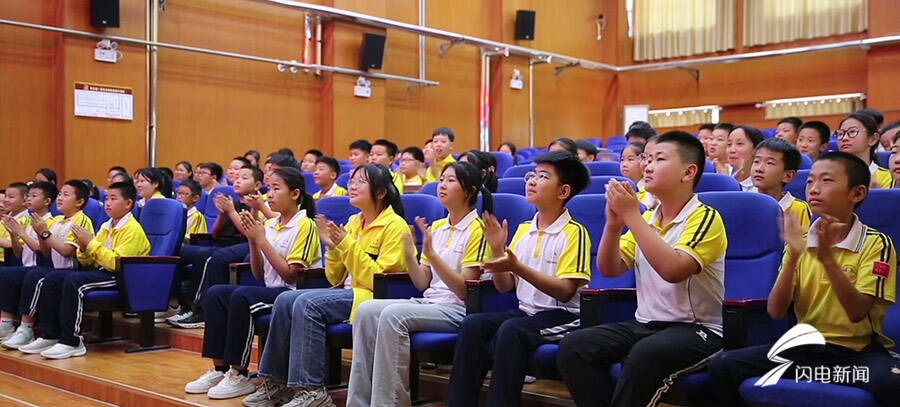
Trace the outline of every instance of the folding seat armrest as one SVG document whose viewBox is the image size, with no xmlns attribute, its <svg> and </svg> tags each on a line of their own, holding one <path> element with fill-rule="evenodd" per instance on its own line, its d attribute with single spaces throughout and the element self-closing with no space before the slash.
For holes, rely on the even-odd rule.
<svg viewBox="0 0 900 407">
<path fill-rule="evenodd" d="M 781 320 L 773 320 L 767 312 L 767 299 L 752 299 L 728 300 L 723 301 L 723 311 L 724 349 L 728 350 L 741 348 L 749 346 L 761 345 L 775 342 L 781 334 L 789 328 L 793 323 L 789 317 Z"/>
<path fill-rule="evenodd" d="M 198 233 L 196 234 L 191 234 L 189 237 L 189 244 L 197 246 L 214 246 L 215 239 L 211 233 Z"/>
<path fill-rule="evenodd" d="M 580 297 L 581 327 L 585 327 L 592 326 L 604 323 L 619 322 L 632 319 L 636 308 L 636 289 L 632 288 L 609 288 L 605 289 L 585 288 L 579 289 Z"/>
<path fill-rule="evenodd" d="M 305 268 L 298 271 L 296 282 L 296 288 L 300 289 L 317 288 L 329 288 L 333 286 L 328 280 L 325 274 L 325 268 Z"/>
<path fill-rule="evenodd" d="M 413 283 L 408 273 L 379 273 L 374 275 L 374 299 L 404 299 L 408 298 L 421 297 L 423 293 Z"/>
<path fill-rule="evenodd" d="M 120 291 L 125 302 L 131 311 L 137 312 L 144 311 L 166 311 L 177 266 L 180 260 L 179 256 L 130 256 L 117 258 L 115 273 Z"/>
<path fill-rule="evenodd" d="M 239 285 L 241 273 L 251 273 L 252 275 L 251 265 L 250 263 L 242 262 L 240 263 L 233 263 L 229 264 L 229 283 L 232 285 Z"/>
<path fill-rule="evenodd" d="M 467 289 L 465 302 L 467 314 L 471 314 L 483 312 L 497 312 L 515 308 L 518 306 L 515 290 L 505 293 L 499 292 L 496 288 L 492 280 L 466 280 Z"/>
</svg>

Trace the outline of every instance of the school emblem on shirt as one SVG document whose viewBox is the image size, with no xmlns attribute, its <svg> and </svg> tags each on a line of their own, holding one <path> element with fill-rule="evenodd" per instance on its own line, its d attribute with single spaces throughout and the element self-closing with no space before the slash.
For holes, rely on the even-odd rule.
<svg viewBox="0 0 900 407">
<path fill-rule="evenodd" d="M 851 282 L 855 282 L 857 278 L 858 270 L 851 266 L 846 266 L 842 268 L 842 273 L 844 273 L 848 278 Z"/>
<path fill-rule="evenodd" d="M 875 261 L 873 268 L 873 274 L 886 278 L 889 278 L 891 270 L 890 266 L 887 262 Z"/>
<path fill-rule="evenodd" d="M 560 255 L 558 251 L 552 251 L 550 255 L 547 260 L 548 265 L 554 265 L 558 264 L 559 259 Z"/>
<path fill-rule="evenodd" d="M 457 244 L 454 250 L 455 253 L 463 253 L 465 249 L 465 247 L 464 243 Z"/>
</svg>

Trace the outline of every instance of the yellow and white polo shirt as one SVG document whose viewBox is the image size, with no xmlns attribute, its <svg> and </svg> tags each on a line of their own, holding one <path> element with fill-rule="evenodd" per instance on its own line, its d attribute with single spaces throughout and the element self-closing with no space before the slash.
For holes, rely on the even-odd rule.
<svg viewBox="0 0 900 407">
<path fill-rule="evenodd" d="M 451 225 L 449 216 L 445 218 L 436 220 L 431 226 L 432 240 L 432 245 L 439 256 L 451 269 L 461 272 L 463 268 L 480 266 L 491 257 L 491 250 L 483 234 L 484 225 L 476 210 L 473 210 L 455 225 Z M 464 301 L 458 297 L 447 285 L 436 271 L 432 270 L 432 277 L 430 287 L 423 293 L 423 297 L 430 303 L 454 303 L 462 305 Z M 428 256 L 422 253 L 421 264 L 431 266 Z"/>
<path fill-rule="evenodd" d="M 307 214 L 306 210 L 300 210 L 292 217 L 286 225 L 279 225 L 281 214 L 266 221 L 265 228 L 266 239 L 271 243 L 277 253 L 285 258 L 288 264 L 299 264 L 305 267 L 322 267 L 320 241 L 315 223 Z M 292 288 L 296 285 L 286 283 L 274 268 L 268 259 L 264 259 L 264 280 L 266 287 L 287 287 Z"/>
</svg>

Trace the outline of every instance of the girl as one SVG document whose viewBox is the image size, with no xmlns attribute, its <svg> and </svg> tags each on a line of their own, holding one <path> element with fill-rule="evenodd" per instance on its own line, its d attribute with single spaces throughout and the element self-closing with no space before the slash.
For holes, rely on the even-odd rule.
<svg viewBox="0 0 900 407">
<path fill-rule="evenodd" d="M 513 159 L 513 166 L 518 165 L 517 150 L 516 145 L 511 142 L 503 142 L 497 151 L 503 152 L 507 152 L 506 153 L 511 155 Z"/>
<path fill-rule="evenodd" d="M 136 171 L 134 175 L 134 184 L 140 197 L 138 204 L 142 208 L 148 200 L 152 199 L 172 197 L 172 181 L 159 170 L 155 168 L 143 168 Z"/>
<path fill-rule="evenodd" d="M 868 115 L 857 112 L 848 116 L 841 121 L 839 129 L 835 131 L 834 135 L 838 142 L 840 150 L 855 155 L 868 164 L 872 180 L 870 188 L 894 188 L 894 181 L 889 170 L 879 166 L 873 159 L 874 153 L 879 141 L 876 120 Z"/>
<path fill-rule="evenodd" d="M 248 160 L 251 164 L 252 166 L 257 167 L 259 166 L 260 156 L 260 155 L 259 151 L 253 150 L 249 150 L 244 154 L 244 158 Z"/>
<path fill-rule="evenodd" d="M 464 302 L 467 280 L 479 279 L 481 274 L 479 267 L 492 255 L 483 235 L 483 223 L 474 207 L 479 193 L 483 194 L 484 211 L 493 212 L 491 194 L 483 187 L 481 172 L 470 163 L 459 162 L 446 165 L 439 181 L 438 197 L 449 212 L 448 218 L 435 221 L 430 228 L 422 217 L 417 217 L 416 222 L 423 235 L 423 253 L 421 263 L 417 260 L 414 239 L 407 234 L 406 257 L 411 279 L 417 288 L 424 291 L 423 298 L 368 301 L 359 306 L 353 331 L 354 353 L 350 376 L 347 406 L 411 405 L 409 393 L 409 332 L 415 331 L 457 332 L 466 312 Z"/>
<path fill-rule="evenodd" d="M 740 182 L 743 191 L 756 191 L 751 175 L 751 169 L 755 148 L 764 138 L 760 130 L 752 126 L 746 125 L 741 125 L 736 127 L 729 133 L 727 153 L 728 157 L 728 162 L 734 170 L 733 176 Z"/>
<path fill-rule="evenodd" d="M 268 312 L 279 293 L 294 289 L 298 269 L 321 266 L 321 254 L 317 228 L 312 218 L 315 214 L 315 202 L 306 191 L 305 180 L 301 172 L 294 168 L 279 168 L 271 178 L 269 201 L 272 208 L 278 215 L 264 224 L 256 217 L 246 211 L 241 212 L 241 223 L 247 234 L 250 247 L 251 269 L 254 277 L 265 282 L 265 287 L 225 285 L 216 285 L 209 290 L 203 302 L 207 317 L 204 337 L 203 356 L 213 359 L 214 367 L 198 379 L 187 384 L 184 390 L 188 393 L 207 393 L 211 399 L 226 399 L 253 393 L 257 389 L 247 376 L 247 372 L 253 339 L 253 318 Z"/>
<path fill-rule="evenodd" d="M 478 150 L 471 150 L 460 156 L 459 162 L 467 162 L 473 165 L 482 172 L 484 186 L 490 193 L 496 193 L 499 181 L 496 172 L 497 163 L 495 157 L 489 153 Z"/>
<path fill-rule="evenodd" d="M 798 136 L 800 128 L 803 124 L 802 120 L 796 117 L 787 117 L 780 120 L 777 124 L 775 136 L 777 138 L 783 139 L 793 144 L 797 143 Z"/>
<path fill-rule="evenodd" d="M 365 164 L 355 169 L 348 184 L 350 203 L 362 212 L 352 216 L 345 227 L 339 226 L 320 215 L 316 219 L 321 240 L 327 246 L 326 259 L 326 276 L 333 285 L 344 289 L 308 289 L 285 292 L 276 299 L 268 339 L 260 365 L 259 376 L 268 378 L 256 392 L 243 400 L 245 406 L 273 405 L 290 400 L 285 406 L 334 406 L 325 388 L 326 326 L 349 320 L 353 324 L 356 308 L 363 302 L 373 297 L 374 273 L 406 272 L 406 237 L 410 232 L 405 220 L 400 196 L 394 185 L 389 169 L 379 164 Z"/>
<path fill-rule="evenodd" d="M 182 161 L 176 164 L 174 175 L 174 179 L 181 181 L 189 180 L 193 180 L 193 171 L 192 167 L 190 163 L 186 161 Z"/>
<path fill-rule="evenodd" d="M 637 197 L 642 204 L 649 209 L 654 208 L 658 202 L 654 196 L 646 191 L 643 176 L 643 170 L 646 165 L 644 152 L 647 145 L 654 141 L 648 141 L 646 144 L 641 142 L 630 142 L 622 152 L 620 163 L 620 170 L 622 175 L 636 182 L 638 190 Z"/>
</svg>

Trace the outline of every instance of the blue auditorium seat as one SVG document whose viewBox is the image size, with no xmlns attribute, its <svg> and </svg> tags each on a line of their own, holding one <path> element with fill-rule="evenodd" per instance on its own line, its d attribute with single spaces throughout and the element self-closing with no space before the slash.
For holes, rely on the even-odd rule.
<svg viewBox="0 0 900 407">
<path fill-rule="evenodd" d="M 49 210 L 52 216 L 57 216 L 62 215 L 62 212 L 58 209 L 57 202 L 55 199 L 51 204 Z"/>
<path fill-rule="evenodd" d="M 337 160 L 339 164 L 341 169 L 340 173 L 342 174 L 351 172 L 353 168 L 351 161 L 346 159 L 339 159 Z"/>
<path fill-rule="evenodd" d="M 598 148 L 603 147 L 603 140 L 599 138 L 585 138 L 585 140 L 588 140 Z"/>
<path fill-rule="evenodd" d="M 205 205 L 202 211 L 207 223 L 207 228 L 208 232 L 204 234 L 191 234 L 191 244 L 198 245 L 209 246 L 215 244 L 215 240 L 212 236 L 212 231 L 216 221 L 220 213 L 215 204 L 215 197 L 219 194 L 227 196 L 240 201 L 241 197 L 234 192 L 233 186 L 220 186 L 213 189 L 213 191 L 206 196 Z M 203 195 L 201 195 L 201 200 L 198 205 L 204 200 Z M 199 205 L 197 210 L 200 210 Z"/>
<path fill-rule="evenodd" d="M 614 136 L 609 138 L 606 142 L 604 147 L 611 150 L 616 151 L 616 150 L 620 151 L 626 147 L 628 143 L 626 138 L 623 134 L 619 136 Z"/>
<path fill-rule="evenodd" d="M 327 219 L 332 221 L 339 225 L 343 225 L 347 223 L 350 217 L 361 210 L 350 204 L 350 198 L 346 196 L 334 196 L 320 199 L 317 203 L 317 213 L 324 215 Z"/>
<path fill-rule="evenodd" d="M 806 189 L 807 181 L 811 170 L 806 170 L 798 170 L 796 175 L 794 179 L 785 186 L 784 191 L 789 192 L 795 197 L 806 201 Z"/>
<path fill-rule="evenodd" d="M 401 196 L 403 204 L 407 224 L 411 225 L 414 232 L 415 240 L 421 254 L 422 234 L 415 224 L 415 218 L 420 216 L 425 218 L 428 225 L 439 219 L 446 217 L 446 210 L 437 197 L 425 194 L 405 194 Z"/>
<path fill-rule="evenodd" d="M 315 183 L 314 174 L 307 172 L 302 172 L 305 179 L 305 185 L 307 190 L 306 193 L 312 195 L 320 191 L 321 187 Z"/>
<path fill-rule="evenodd" d="M 513 236 L 518 226 L 523 222 L 532 220 L 536 212 L 535 206 L 528 202 L 524 196 L 514 194 L 498 193 L 493 195 L 494 214 L 502 224 L 505 219 L 509 226 L 507 244 L 511 241 Z"/>
<path fill-rule="evenodd" d="M 509 178 L 516 177 L 520 178 L 524 177 L 527 173 L 532 171 L 536 168 L 536 164 L 519 164 L 521 165 L 511 167 L 502 174 L 502 178 Z"/>
<path fill-rule="evenodd" d="M 586 162 L 585 165 L 588 169 L 591 176 L 621 176 L 620 166 L 619 162 L 603 161 Z"/>
<path fill-rule="evenodd" d="M 99 230 L 101 225 L 109 219 L 109 217 L 105 210 L 104 205 L 100 202 L 92 198 L 89 198 L 83 209 L 83 213 L 91 219 L 95 235 Z"/>
<path fill-rule="evenodd" d="M 813 161 L 808 155 L 804 154 L 801 153 L 801 162 L 799 168 L 799 169 L 804 170 L 812 169 Z"/>
<path fill-rule="evenodd" d="M 837 142 L 837 140 L 832 138 L 829 142 L 828 146 L 829 147 L 825 150 L 829 152 L 832 151 L 840 151 L 839 146 Z"/>
<path fill-rule="evenodd" d="M 182 182 L 181 180 L 172 180 L 172 189 L 174 192 L 178 192 L 177 191 L 180 186 Z"/>
<path fill-rule="evenodd" d="M 351 175 L 350 171 L 339 175 L 337 179 L 336 178 L 336 183 L 340 186 L 345 188 L 346 190 L 348 187 L 348 185 Z"/>
<path fill-rule="evenodd" d="M 776 137 L 775 136 L 777 129 L 778 128 L 768 128 L 766 129 L 760 129 L 765 139 Z"/>
<path fill-rule="evenodd" d="M 882 152 L 876 152 L 876 160 L 877 164 L 885 168 L 889 168 L 889 162 L 891 155 L 891 151 L 884 151 Z"/>
<path fill-rule="evenodd" d="M 611 179 L 615 179 L 619 181 L 626 181 L 632 184 L 635 191 L 637 191 L 637 186 L 635 182 L 623 176 L 592 176 L 590 183 L 581 193 L 581 195 L 590 194 L 605 194 L 606 190 L 606 185 Z"/>
<path fill-rule="evenodd" d="M 870 189 L 866 198 L 855 211 L 859 217 L 861 222 L 880 231 L 889 235 L 896 245 L 900 240 L 900 221 L 897 220 L 897 208 L 900 201 L 900 189 Z"/>
<path fill-rule="evenodd" d="M 524 178 L 517 177 L 515 178 L 502 178 L 498 180 L 498 184 L 497 193 L 507 193 L 520 195 L 525 196 L 525 182 Z"/>
<path fill-rule="evenodd" d="M 716 171 L 715 166 L 710 160 L 706 160 L 705 163 L 704 169 L 704 173 L 715 173 Z"/>
<path fill-rule="evenodd" d="M 513 166 L 513 157 L 507 153 L 503 152 L 496 152 L 490 152 L 496 158 L 497 162 L 496 174 L 502 174 L 509 168 Z"/>
<path fill-rule="evenodd" d="M 97 187 L 98 193 L 98 200 L 102 203 L 104 203 L 106 199 L 107 193 L 107 192 L 105 189 Z"/>
<path fill-rule="evenodd" d="M 155 199 L 147 202 L 141 211 L 140 222 L 151 245 L 150 256 L 119 257 L 115 273 L 118 285 L 116 288 L 90 290 L 84 294 L 84 304 L 87 309 L 101 311 L 101 326 L 102 336 L 109 336 L 112 332 L 112 324 L 111 312 L 116 311 L 126 311 L 139 313 L 140 319 L 138 348 L 125 350 L 130 353 L 134 352 L 168 348 L 168 345 L 155 345 L 154 324 L 154 311 L 165 311 L 168 307 L 169 298 L 179 259 L 175 254 L 179 252 L 185 232 L 186 211 L 182 203 L 173 199 Z"/>
<path fill-rule="evenodd" d="M 741 191 L 740 183 L 733 177 L 729 175 L 713 173 L 703 173 L 695 190 L 698 193 L 716 191 Z"/>
<path fill-rule="evenodd" d="M 419 190 L 419 194 L 425 194 L 437 197 L 437 192 L 438 182 L 431 182 L 423 185 L 421 189 Z"/>
<path fill-rule="evenodd" d="M 205 190 L 201 190 L 201 194 L 200 198 L 196 204 L 195 205 L 198 211 L 205 214 L 205 210 L 209 199 L 209 195 Z M 213 227 L 211 226 L 213 225 L 208 223 L 207 225 L 209 229 L 210 228 Z"/>
</svg>

